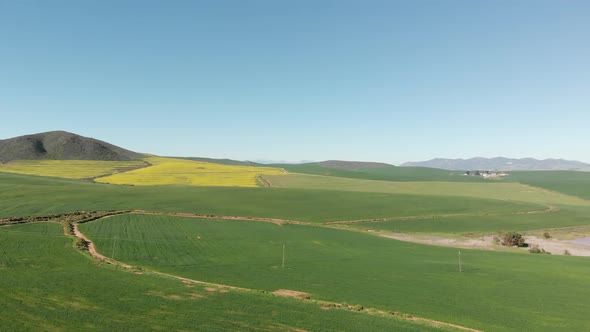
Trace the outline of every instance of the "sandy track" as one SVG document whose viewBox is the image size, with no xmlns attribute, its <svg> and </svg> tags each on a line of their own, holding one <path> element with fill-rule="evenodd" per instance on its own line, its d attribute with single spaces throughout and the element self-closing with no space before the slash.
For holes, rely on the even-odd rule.
<svg viewBox="0 0 590 332">
<path fill-rule="evenodd" d="M 586 246 L 568 241 L 564 241 L 556 239 L 551 238 L 549 239 L 541 238 L 534 236 L 524 236 L 526 242 L 531 246 L 537 244 L 541 248 L 552 254 L 557 255 L 563 255 L 565 250 L 569 251 L 572 256 L 590 256 L 590 246 Z"/>
</svg>

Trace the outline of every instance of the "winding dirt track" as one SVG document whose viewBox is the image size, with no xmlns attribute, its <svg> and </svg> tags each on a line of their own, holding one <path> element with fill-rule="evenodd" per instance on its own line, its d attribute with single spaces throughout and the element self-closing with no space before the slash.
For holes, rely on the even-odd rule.
<svg viewBox="0 0 590 332">
<path fill-rule="evenodd" d="M 77 223 L 72 223 L 73 231 L 74 236 L 85 241 L 86 241 L 88 250 L 91 255 L 97 259 L 111 264 L 121 266 L 129 269 L 133 267 L 122 262 L 116 261 L 101 254 L 97 252 L 93 242 L 87 237 L 82 233 L 80 231 Z M 103 219 L 105 218 L 100 218 Z M 101 219 L 96 219 L 99 220 Z"/>
<path fill-rule="evenodd" d="M 142 210 L 129 210 L 113 211 L 113 215 L 125 213 L 134 214 L 157 215 L 181 217 L 191 218 L 206 219 L 236 220 L 245 221 L 252 221 L 269 222 L 278 225 L 289 224 L 293 224 L 313 226 L 331 225 L 370 222 L 382 222 L 400 220 L 414 220 L 457 217 L 474 216 L 472 217 L 483 216 L 521 215 L 530 214 L 535 214 L 557 212 L 559 208 L 547 205 L 547 208 L 543 210 L 537 210 L 516 212 L 496 213 L 468 213 L 446 214 L 421 215 L 415 216 L 404 216 L 384 218 L 377 218 L 350 220 L 319 222 L 312 222 L 289 219 L 244 216 L 233 216 L 206 214 L 163 212 L 148 211 Z M 11 223 L 11 218 L 0 218 L 0 225 Z M 109 215 L 98 219 L 98 220 L 110 217 Z"/>
</svg>

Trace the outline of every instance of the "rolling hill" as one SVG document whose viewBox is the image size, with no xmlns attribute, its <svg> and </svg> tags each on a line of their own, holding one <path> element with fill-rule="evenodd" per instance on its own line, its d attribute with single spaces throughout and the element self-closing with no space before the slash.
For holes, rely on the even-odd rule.
<svg viewBox="0 0 590 332">
<path fill-rule="evenodd" d="M 0 162 L 6 162 L 16 160 L 90 160 L 113 161 L 123 161 L 136 160 L 144 157 L 144 155 L 98 140 L 63 131 L 52 131 L 48 132 L 28 135 L 2 140 L 0 140 Z"/>
<path fill-rule="evenodd" d="M 358 162 L 336 161 L 326 161 L 324 162 L 298 164 L 271 164 L 271 166 L 283 168 L 289 172 L 307 174 L 349 178 L 369 180 L 398 181 L 440 181 L 463 182 L 480 182 L 485 180 L 478 177 L 470 177 L 462 176 L 461 172 L 451 171 L 439 169 L 422 167 L 399 167 L 387 164 L 379 163 Z"/>
</svg>

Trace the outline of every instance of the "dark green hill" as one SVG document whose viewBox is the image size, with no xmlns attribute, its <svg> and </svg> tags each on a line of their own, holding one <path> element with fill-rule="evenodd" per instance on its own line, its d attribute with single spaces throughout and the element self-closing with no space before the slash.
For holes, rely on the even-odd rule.
<svg viewBox="0 0 590 332">
<path fill-rule="evenodd" d="M 132 151 L 127 150 L 105 142 L 63 131 L 54 131 L 23 136 L 2 140 L 0 140 L 0 162 L 6 162 L 14 160 L 92 160 L 121 161 L 138 159 L 143 157 L 143 155 Z"/>
<path fill-rule="evenodd" d="M 436 181 L 471 182 L 479 182 L 490 181 L 477 177 L 473 177 L 463 176 L 463 172 L 420 167 L 398 167 L 386 164 L 374 163 L 344 162 L 340 161 L 336 163 L 332 161 L 324 162 L 300 164 L 279 164 L 267 165 L 283 168 L 290 172 L 349 178 L 372 180 L 399 181 Z"/>
</svg>

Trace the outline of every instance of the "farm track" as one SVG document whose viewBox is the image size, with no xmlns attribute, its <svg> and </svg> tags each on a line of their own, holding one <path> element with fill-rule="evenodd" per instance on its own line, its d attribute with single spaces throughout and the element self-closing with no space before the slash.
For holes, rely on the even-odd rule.
<svg viewBox="0 0 590 332">
<path fill-rule="evenodd" d="M 387 218 L 378 218 L 366 219 L 350 220 L 327 222 L 321 223 L 325 225 L 345 224 L 349 224 L 369 222 L 383 222 L 401 220 L 418 220 L 433 219 L 442 218 L 465 217 L 474 216 L 472 217 L 489 216 L 522 215 L 547 213 L 558 212 L 559 208 L 552 206 L 547 205 L 547 208 L 543 210 L 537 210 L 516 212 L 494 213 L 471 213 L 449 214 L 428 215 L 416 216 L 406 216 Z"/>
<path fill-rule="evenodd" d="M 106 218 L 114 215 L 126 213 L 133 214 L 158 215 L 190 218 L 250 221 L 269 222 L 277 225 L 290 224 L 313 226 L 322 226 L 359 223 L 368 222 L 383 222 L 399 220 L 415 220 L 475 216 L 490 216 L 519 215 L 536 214 L 557 212 L 561 209 L 547 204 L 547 208 L 543 210 L 537 210 L 516 212 L 496 213 L 473 213 L 451 214 L 443 214 L 393 217 L 389 218 L 375 218 L 337 221 L 319 222 L 311 222 L 289 219 L 260 217 L 244 216 L 232 216 L 208 214 L 165 212 L 138 210 L 117 210 L 109 212 L 108 215 L 102 216 L 98 219 Z M 43 216 L 17 217 L 0 218 L 0 225 L 16 224 L 32 222 L 47 221 L 78 213 L 85 213 L 85 211 L 75 211 L 77 212 Z M 80 223 L 88 222 L 93 220 L 79 220 Z"/>
<path fill-rule="evenodd" d="M 437 327 L 441 327 L 452 328 L 464 331 L 477 332 L 483 332 L 479 330 L 459 325 L 415 316 L 395 311 L 386 311 L 378 309 L 361 307 L 361 309 L 357 309 L 357 307 L 342 303 L 320 300 L 312 300 L 310 296 L 306 293 L 289 290 L 278 290 L 270 293 L 276 296 L 289 297 L 301 301 L 310 301 L 318 305 L 322 308 L 342 308 L 353 311 L 356 311 L 371 315 L 386 316 L 394 316 L 405 320 L 417 322 Z M 266 291 L 223 284 L 212 283 L 205 281 L 192 279 L 176 275 L 143 268 L 142 266 L 142 272 L 146 272 L 155 275 L 175 279 L 187 284 L 196 284 L 209 287 L 205 290 L 223 292 L 230 290 L 251 293 L 269 293 Z M 86 242 L 88 251 L 92 257 L 99 261 L 124 268 L 128 270 L 137 272 L 135 267 L 100 254 L 96 249 L 93 242 L 79 230 L 78 223 L 72 223 L 74 236 Z M 87 222 L 96 221 L 114 216 L 114 215 L 109 215 Z M 237 219 L 234 217 L 230 220 L 256 220 L 251 218 L 241 219 Z M 138 211 L 133 211 L 134 214 L 142 214 Z M 158 214 L 156 213 L 142 213 L 145 214 Z M 196 218 L 198 216 L 192 215 Z M 211 219 L 215 218 L 210 216 Z"/>
<path fill-rule="evenodd" d="M 221 215 L 203 214 L 181 213 L 155 212 L 140 210 L 134 210 L 129 213 L 134 214 L 157 215 L 180 217 L 190 218 L 207 219 L 235 220 L 246 221 L 254 221 L 267 222 L 272 223 L 277 225 L 288 224 L 311 225 L 319 225 L 316 223 L 294 220 L 274 218 L 257 217 L 243 216 L 227 216 Z"/>
<path fill-rule="evenodd" d="M 547 205 L 546 209 L 542 210 L 537 210 L 516 212 L 494 213 L 474 213 L 452 214 L 425 215 L 417 216 L 406 216 L 386 218 L 378 218 L 336 221 L 316 223 L 289 219 L 259 217 L 241 216 L 207 215 L 200 214 L 184 213 L 152 212 L 153 211 L 135 210 L 131 211 L 132 214 L 139 214 L 160 215 L 181 217 L 205 219 L 239 220 L 244 221 L 257 221 L 274 223 L 278 225 L 287 224 L 294 224 L 312 226 L 347 224 L 370 222 L 382 222 L 400 220 L 415 220 L 458 217 L 476 216 L 492 216 L 519 215 L 536 214 L 557 212 L 561 209 L 553 206 Z"/>
</svg>

